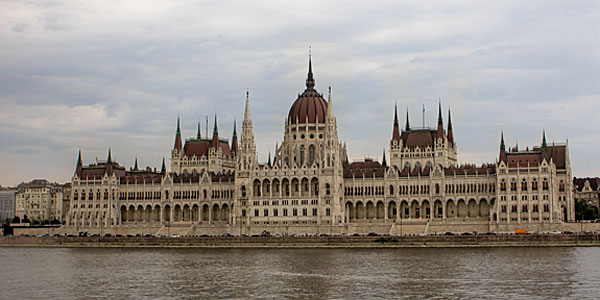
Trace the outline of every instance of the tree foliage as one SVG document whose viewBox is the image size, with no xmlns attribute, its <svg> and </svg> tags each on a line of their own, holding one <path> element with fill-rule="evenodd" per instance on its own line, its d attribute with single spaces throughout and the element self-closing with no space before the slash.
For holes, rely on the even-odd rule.
<svg viewBox="0 0 600 300">
<path fill-rule="evenodd" d="M 575 206 L 576 220 L 580 221 L 581 220 L 594 220 L 598 219 L 598 210 L 595 206 L 591 205 L 588 204 L 585 200 L 579 199 L 578 199 Z"/>
</svg>

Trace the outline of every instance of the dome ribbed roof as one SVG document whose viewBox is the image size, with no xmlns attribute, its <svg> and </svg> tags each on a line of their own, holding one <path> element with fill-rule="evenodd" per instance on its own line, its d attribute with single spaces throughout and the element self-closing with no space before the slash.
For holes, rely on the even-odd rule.
<svg viewBox="0 0 600 300">
<path fill-rule="evenodd" d="M 325 123 L 325 118 L 327 110 L 327 103 L 317 91 L 313 89 L 311 90 L 307 89 L 295 100 L 290 109 L 288 116 L 288 120 L 290 124 L 303 123 Z"/>
<path fill-rule="evenodd" d="M 309 67 L 308 76 L 306 82 L 306 90 L 295 100 L 290 109 L 288 116 L 288 121 L 290 124 L 303 123 L 325 123 L 325 118 L 327 110 L 327 103 L 323 97 L 314 88 L 315 85 L 312 71 L 312 65 L 310 55 L 309 58 Z"/>
</svg>

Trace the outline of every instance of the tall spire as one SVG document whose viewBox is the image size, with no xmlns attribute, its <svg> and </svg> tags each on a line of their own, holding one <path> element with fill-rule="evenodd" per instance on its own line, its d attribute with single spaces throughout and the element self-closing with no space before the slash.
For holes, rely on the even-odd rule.
<svg viewBox="0 0 600 300">
<path fill-rule="evenodd" d="M 132 170 L 137 171 L 138 171 L 138 161 L 137 157 L 135 158 L 134 169 Z"/>
<path fill-rule="evenodd" d="M 196 137 L 199 141 L 201 138 L 201 126 L 200 121 L 198 121 L 197 130 L 197 137 Z"/>
<path fill-rule="evenodd" d="M 269 150 L 267 165 L 270 167 L 271 165 L 271 153 Z"/>
<path fill-rule="evenodd" d="M 397 108 L 397 104 L 395 104 L 394 109 L 394 119 L 393 128 L 392 141 L 396 141 L 400 140 L 400 133 L 398 117 Z"/>
<path fill-rule="evenodd" d="M 306 82 L 307 90 L 313 90 L 315 85 L 315 83 L 312 70 L 311 51 L 309 48 L 309 67 L 308 74 Z"/>
<path fill-rule="evenodd" d="M 166 174 L 166 169 L 165 160 L 164 156 L 162 160 L 161 174 L 164 174 L 162 175 Z"/>
<path fill-rule="evenodd" d="M 250 110 L 249 101 L 249 91 L 247 91 L 246 94 L 245 112 L 244 117 L 244 123 L 249 122 L 251 122 Z"/>
<path fill-rule="evenodd" d="M 542 148 L 548 147 L 547 146 L 546 135 L 545 130 L 544 128 L 543 133 Z"/>
<path fill-rule="evenodd" d="M 175 141 L 174 146 L 174 150 L 178 150 L 181 151 L 182 147 L 181 135 L 180 124 L 180 119 L 178 116 L 177 121 L 177 127 Z"/>
<path fill-rule="evenodd" d="M 108 152 L 107 163 L 112 163 L 111 149 L 109 146 Z"/>
<path fill-rule="evenodd" d="M 383 155 L 382 164 L 384 167 L 387 167 L 387 165 L 385 153 L 385 148 L 383 151 Z"/>
<path fill-rule="evenodd" d="M 215 114 L 214 126 L 213 131 L 213 137 L 216 136 L 218 136 L 218 128 L 217 119 L 217 115 Z"/>
<path fill-rule="evenodd" d="M 81 149 L 79 149 L 78 158 L 77 160 L 75 174 L 80 175 L 82 170 L 83 166 L 81 155 Z"/>
<path fill-rule="evenodd" d="M 211 145 L 211 147 L 216 148 L 218 148 L 219 144 L 218 137 L 218 130 L 217 119 L 217 115 L 215 114 L 214 126 L 213 131 L 213 135 Z"/>
<path fill-rule="evenodd" d="M 442 116 L 441 101 L 439 102 L 438 113 L 438 118 L 437 131 L 438 137 L 443 139 L 444 133 Z"/>
<path fill-rule="evenodd" d="M 232 141 L 231 150 L 234 155 L 236 155 L 238 151 L 237 133 L 236 130 L 236 121 L 234 118 L 233 128 Z"/>
<path fill-rule="evenodd" d="M 499 160 L 501 161 L 505 161 L 506 157 L 506 151 L 504 139 L 503 132 L 502 130 L 501 135 L 501 140 L 500 149 Z"/>
<path fill-rule="evenodd" d="M 448 140 L 451 145 L 454 144 L 453 131 L 451 117 L 451 112 L 449 108 L 448 113 L 448 129 L 447 134 Z"/>
<path fill-rule="evenodd" d="M 407 107 L 406 118 L 406 122 L 405 131 L 409 131 L 410 129 L 409 118 L 409 114 L 408 109 Z"/>
</svg>

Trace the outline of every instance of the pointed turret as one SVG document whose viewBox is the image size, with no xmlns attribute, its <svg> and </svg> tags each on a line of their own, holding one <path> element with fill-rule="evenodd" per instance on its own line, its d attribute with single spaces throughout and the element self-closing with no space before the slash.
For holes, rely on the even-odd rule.
<svg viewBox="0 0 600 300">
<path fill-rule="evenodd" d="M 329 86 L 328 92 L 328 100 L 326 116 L 326 121 L 332 121 L 334 117 L 333 112 L 332 97 L 331 86 Z"/>
<path fill-rule="evenodd" d="M 270 167 L 271 165 L 271 153 L 269 150 L 267 165 Z"/>
<path fill-rule="evenodd" d="M 454 144 L 453 132 L 452 125 L 451 116 L 451 112 L 449 108 L 448 113 L 448 125 L 447 136 L 449 144 L 452 145 Z"/>
<path fill-rule="evenodd" d="M 201 126 L 200 121 L 198 121 L 197 130 L 197 135 L 196 139 L 199 140 L 201 139 Z"/>
<path fill-rule="evenodd" d="M 136 156 L 134 166 L 133 170 L 135 171 L 138 171 L 138 160 Z"/>
<path fill-rule="evenodd" d="M 409 117 L 409 113 L 407 108 L 406 117 L 406 122 L 405 131 L 409 131 L 410 130 Z"/>
<path fill-rule="evenodd" d="M 236 122 L 234 119 L 233 127 L 232 142 L 231 146 L 231 150 L 234 156 L 237 154 L 238 150 L 238 145 L 236 129 Z"/>
<path fill-rule="evenodd" d="M 439 102 L 438 113 L 438 119 L 437 130 L 437 134 L 438 138 L 442 138 L 443 141 L 444 133 L 442 115 L 441 102 Z"/>
<path fill-rule="evenodd" d="M 309 54 L 309 67 L 308 74 L 307 78 L 306 83 L 307 90 L 314 90 L 315 83 L 312 70 L 311 54 Z"/>
<path fill-rule="evenodd" d="M 249 98 L 249 93 L 247 90 L 246 94 L 246 98 L 245 111 L 244 118 L 242 126 L 242 133 L 239 152 L 238 156 L 241 160 L 243 168 L 252 168 L 257 164 L 256 157 L 256 146 L 254 140 L 253 127 L 250 113 Z"/>
<path fill-rule="evenodd" d="M 393 128 L 392 141 L 399 141 L 400 139 L 400 133 L 398 117 L 397 108 L 397 104 L 395 104 L 394 111 L 394 119 Z"/>
<path fill-rule="evenodd" d="M 79 176 L 81 173 L 83 167 L 81 155 L 81 150 L 79 149 L 78 157 L 76 165 L 75 174 Z"/>
<path fill-rule="evenodd" d="M 219 144 L 218 135 L 217 115 L 215 114 L 214 126 L 213 131 L 213 135 L 211 143 L 211 147 L 214 148 L 218 148 Z"/>
<path fill-rule="evenodd" d="M 164 156 L 162 162 L 161 173 L 162 175 L 166 174 L 166 170 L 165 159 Z"/>
<path fill-rule="evenodd" d="M 503 131 L 501 133 L 500 150 L 499 157 L 499 161 L 506 161 L 506 149 L 504 140 Z"/>
<path fill-rule="evenodd" d="M 546 135 L 545 130 L 543 130 L 542 148 L 546 148 L 547 146 Z"/>
<path fill-rule="evenodd" d="M 382 164 L 384 167 L 387 167 L 386 157 L 385 152 L 385 148 L 383 151 L 383 155 Z"/>
<path fill-rule="evenodd" d="M 109 147 L 108 151 L 108 155 L 107 159 L 106 168 L 105 170 L 109 177 L 110 176 L 112 175 L 112 161 L 111 148 Z"/>
<path fill-rule="evenodd" d="M 108 151 L 107 162 L 108 164 L 112 163 L 111 148 L 109 147 Z"/>
<path fill-rule="evenodd" d="M 182 149 L 181 131 L 180 126 L 180 119 L 178 116 L 177 121 L 177 125 L 175 141 L 174 146 L 174 150 L 178 150 L 181 151 Z"/>
</svg>

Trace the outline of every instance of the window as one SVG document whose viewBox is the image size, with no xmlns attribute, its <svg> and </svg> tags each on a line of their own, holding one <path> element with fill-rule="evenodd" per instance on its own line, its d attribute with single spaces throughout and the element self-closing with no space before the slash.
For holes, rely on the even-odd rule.
<svg viewBox="0 0 600 300">
<path fill-rule="evenodd" d="M 307 208 L 303 208 L 303 212 L 302 210 L 303 216 L 307 216 L 308 215 L 307 212 Z"/>
<path fill-rule="evenodd" d="M 523 179 L 521 185 L 521 191 L 527 191 L 527 183 L 526 179 Z"/>
<path fill-rule="evenodd" d="M 512 205 L 511 211 L 512 213 L 516 213 L 517 211 L 517 205 Z"/>
<path fill-rule="evenodd" d="M 260 210 L 256 209 L 254 211 L 254 216 L 257 217 L 259 216 L 259 211 Z"/>
<path fill-rule="evenodd" d="M 502 182 L 500 184 L 500 190 L 502 191 L 506 191 L 506 183 L 503 179 Z"/>
<path fill-rule="evenodd" d="M 241 197 L 244 198 L 246 197 L 246 188 L 247 187 L 243 186 L 241 188 Z"/>
<path fill-rule="evenodd" d="M 511 191 L 516 191 L 517 189 L 517 184 L 515 180 L 513 178 L 513 181 L 511 183 Z"/>
<path fill-rule="evenodd" d="M 548 182 L 546 178 L 544 178 L 543 181 L 542 185 L 543 189 L 544 190 L 548 190 Z"/>
<path fill-rule="evenodd" d="M 264 216 L 269 216 L 269 214 L 268 209 L 264 209 Z"/>
<path fill-rule="evenodd" d="M 330 212 L 330 208 L 326 208 L 326 216 L 330 216 L 331 210 Z"/>
<path fill-rule="evenodd" d="M 298 215 L 297 210 L 295 207 L 293 210 L 293 216 L 297 216 Z"/>
<path fill-rule="evenodd" d="M 313 216 L 316 216 L 318 211 L 317 208 L 313 208 L 312 213 Z"/>
<path fill-rule="evenodd" d="M 288 212 L 286 208 L 284 208 L 283 211 L 283 216 L 288 216 Z"/>
<path fill-rule="evenodd" d="M 274 209 L 273 212 L 273 216 L 278 216 L 278 209 Z"/>
</svg>

